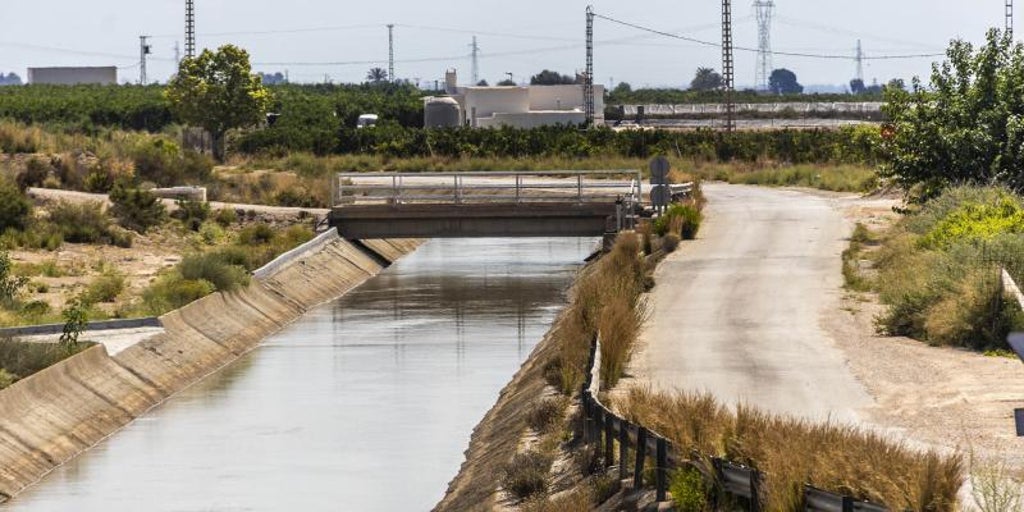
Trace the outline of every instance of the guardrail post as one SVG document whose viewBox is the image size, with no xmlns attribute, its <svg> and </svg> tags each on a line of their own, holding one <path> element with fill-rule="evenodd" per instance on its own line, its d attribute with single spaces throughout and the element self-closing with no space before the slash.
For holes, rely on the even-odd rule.
<svg viewBox="0 0 1024 512">
<path fill-rule="evenodd" d="M 666 501 L 668 463 L 667 462 L 667 440 L 659 437 L 657 440 L 656 451 L 656 502 L 662 502 Z"/>
<path fill-rule="evenodd" d="M 751 472 L 750 480 L 751 478 L 750 487 L 751 496 L 750 501 L 750 512 L 760 512 L 761 508 L 760 503 L 760 496 L 759 492 L 761 477 L 760 471 L 755 470 Z"/>
<path fill-rule="evenodd" d="M 619 430 L 618 434 L 619 446 L 619 479 L 624 480 L 628 474 L 627 466 L 629 438 L 629 424 L 624 421 L 619 421 Z"/>
<path fill-rule="evenodd" d="M 635 490 L 641 490 L 643 483 L 643 475 L 644 463 L 646 454 L 647 431 L 643 426 L 638 427 L 636 449 L 636 453 L 634 465 L 634 475 L 633 486 Z"/>
<path fill-rule="evenodd" d="M 613 429 L 613 416 L 609 414 L 604 414 L 604 447 L 605 467 L 611 467 L 614 462 L 614 443 L 615 439 Z"/>
<path fill-rule="evenodd" d="M 583 415 L 582 418 L 582 434 L 584 445 L 588 445 L 592 442 L 591 435 L 590 423 L 592 420 L 592 407 L 591 398 L 588 391 L 584 390 L 582 394 Z"/>
<path fill-rule="evenodd" d="M 592 432 L 592 438 L 594 442 L 594 453 L 597 457 L 601 452 L 602 433 L 603 411 L 595 404 L 593 408 L 593 420 L 591 424 Z"/>
<path fill-rule="evenodd" d="M 578 173 L 577 178 L 577 199 L 579 203 L 583 203 L 583 175 Z"/>
</svg>

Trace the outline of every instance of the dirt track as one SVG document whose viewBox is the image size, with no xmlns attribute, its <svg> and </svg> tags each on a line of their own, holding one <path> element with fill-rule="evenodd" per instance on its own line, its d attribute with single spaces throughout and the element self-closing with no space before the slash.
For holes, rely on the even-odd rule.
<svg viewBox="0 0 1024 512">
<path fill-rule="evenodd" d="M 642 337 L 642 347 L 630 366 L 631 384 L 648 383 L 663 389 L 709 390 L 728 403 L 746 402 L 772 411 L 814 418 L 827 417 L 856 420 L 918 445 L 975 451 L 982 458 L 1003 460 L 1024 471 L 1024 438 L 1014 437 L 1013 408 L 1024 407 L 1024 367 L 1015 359 L 992 357 L 957 349 L 932 347 L 915 340 L 878 336 L 872 321 L 881 310 L 874 296 L 843 291 L 840 256 L 855 221 L 876 227 L 887 223 L 893 201 L 797 191 L 711 184 L 704 187 L 709 200 L 708 219 L 697 241 L 685 245 L 659 267 L 651 296 L 652 318 Z"/>
</svg>

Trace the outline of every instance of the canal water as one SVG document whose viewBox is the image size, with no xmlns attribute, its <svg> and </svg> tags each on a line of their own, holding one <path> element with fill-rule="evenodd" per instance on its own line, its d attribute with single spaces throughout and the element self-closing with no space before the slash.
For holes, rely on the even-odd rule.
<svg viewBox="0 0 1024 512">
<path fill-rule="evenodd" d="M 593 239 L 474 239 L 432 241 L 341 299 L 313 311 L 229 367 L 186 390 L 99 445 L 54 472 L 0 511 L 132 511 L 429 510 L 442 497 L 448 482 L 457 473 L 472 430 L 548 328 L 563 303 L 565 290 L 583 259 L 596 247 Z"/>
</svg>

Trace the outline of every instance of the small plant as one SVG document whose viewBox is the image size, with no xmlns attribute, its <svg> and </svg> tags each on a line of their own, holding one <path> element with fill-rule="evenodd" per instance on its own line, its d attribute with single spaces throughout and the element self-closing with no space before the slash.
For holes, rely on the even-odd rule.
<svg viewBox="0 0 1024 512">
<path fill-rule="evenodd" d="M 5 179 L 0 178 L 0 233 L 9 229 L 20 230 L 24 230 L 28 223 L 31 216 L 32 210 L 31 204 L 23 192 L 16 186 Z"/>
<path fill-rule="evenodd" d="M 96 278 L 88 287 L 84 293 L 83 300 L 89 303 L 113 303 L 124 290 L 126 282 L 124 275 L 114 272 L 105 272 L 104 274 Z"/>
<path fill-rule="evenodd" d="M 238 222 L 238 216 L 236 210 L 229 208 L 225 208 L 217 211 L 214 217 L 215 222 L 222 227 L 226 228 Z"/>
<path fill-rule="evenodd" d="M 10 386 L 17 380 L 17 376 L 13 375 L 3 368 L 0 368 L 0 390 Z"/>
<path fill-rule="evenodd" d="M 518 499 L 523 500 L 545 492 L 548 487 L 548 475 L 553 460 L 552 456 L 535 451 L 517 454 L 501 468 L 499 481 L 503 489 Z"/>
<path fill-rule="evenodd" d="M 51 169 L 49 162 L 37 157 L 32 157 L 27 161 L 25 170 L 18 174 L 16 178 L 16 182 L 20 190 L 24 191 L 31 187 L 38 187 L 42 186 L 48 176 Z"/>
<path fill-rule="evenodd" d="M 547 397 L 535 403 L 533 408 L 527 413 L 527 424 L 535 431 L 539 433 L 545 433 L 555 425 L 557 425 L 565 410 L 566 404 L 563 398 Z"/>
<path fill-rule="evenodd" d="M 669 233 L 663 238 L 662 242 L 662 246 L 667 253 L 671 253 L 675 251 L 678 247 L 681 241 L 680 236 L 674 233 Z"/>
<path fill-rule="evenodd" d="M 61 201 L 50 208 L 49 216 L 50 222 L 59 228 L 64 241 L 72 243 L 109 243 L 111 239 L 110 233 L 111 219 L 103 210 L 103 204 L 96 202 L 74 203 Z"/>
<path fill-rule="evenodd" d="M 170 216 L 179 220 L 191 231 L 199 231 L 201 226 L 209 217 L 211 213 L 211 209 L 208 203 L 199 201 L 192 201 L 185 200 L 176 202 L 178 207 Z"/>
<path fill-rule="evenodd" d="M 22 288 L 28 283 L 29 279 L 24 276 L 15 275 L 12 262 L 9 253 L 5 251 L 0 251 L 0 306 L 9 308 L 13 306 Z"/>
<path fill-rule="evenodd" d="M 970 456 L 971 464 L 970 480 L 972 492 L 972 497 L 980 512 L 1010 512 L 1024 510 L 1024 484 L 1014 481 L 1011 472 L 1004 462 L 984 461 L 977 458 L 972 451 Z"/>
<path fill-rule="evenodd" d="M 708 508 L 708 498 L 709 490 L 708 486 L 699 470 L 689 466 L 685 466 L 671 474 L 669 484 L 669 490 L 672 496 L 672 500 L 678 512 L 705 512 Z"/>
<path fill-rule="evenodd" d="M 211 283 L 217 291 L 232 291 L 248 284 L 249 277 L 244 267 L 229 263 L 218 253 L 208 253 L 186 256 L 179 264 L 178 269 L 184 279 L 197 281 L 201 280 Z"/>
<path fill-rule="evenodd" d="M 70 302 L 62 313 L 65 322 L 62 334 L 59 341 L 61 346 L 70 352 L 77 348 L 80 335 L 84 331 L 87 326 L 88 320 L 88 306 L 82 301 L 77 299 Z"/>
<path fill-rule="evenodd" d="M 239 232 L 238 238 L 241 245 L 254 246 L 268 244 L 274 240 L 275 236 L 274 230 L 267 223 L 259 223 L 246 228 Z"/>
<path fill-rule="evenodd" d="M 183 278 L 180 273 L 175 271 L 161 276 L 143 292 L 142 308 L 147 314 L 158 316 L 175 309 L 179 308 L 208 295 L 216 290 L 214 285 L 208 281 L 202 280 L 188 280 Z"/>
</svg>

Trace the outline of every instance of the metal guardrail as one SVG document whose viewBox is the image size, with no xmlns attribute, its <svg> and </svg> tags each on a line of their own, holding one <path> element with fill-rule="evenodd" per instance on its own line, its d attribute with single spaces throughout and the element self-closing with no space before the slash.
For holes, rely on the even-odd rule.
<svg viewBox="0 0 1024 512">
<path fill-rule="evenodd" d="M 614 201 L 619 198 L 637 205 L 643 205 L 643 184 L 641 172 L 632 170 L 612 171 L 475 172 L 445 173 L 337 173 L 332 181 L 332 196 L 334 205 L 340 207 L 357 204 L 385 204 L 397 206 L 405 204 L 446 204 L 489 203 L 520 204 L 554 202 L 568 202 L 585 203 Z"/>
<path fill-rule="evenodd" d="M 626 479 L 629 473 L 629 450 L 634 452 L 632 468 L 633 489 L 639 491 L 642 487 L 646 460 L 653 458 L 657 502 L 666 502 L 669 472 L 684 465 L 696 468 L 705 478 L 715 482 L 720 492 L 743 500 L 751 512 L 761 512 L 759 488 L 764 475 L 756 469 L 722 459 L 705 457 L 695 452 L 684 454 L 665 437 L 642 426 L 621 418 L 600 402 L 597 397 L 600 379 L 600 340 L 594 339 L 589 357 L 589 369 L 582 389 L 583 421 L 583 439 L 586 444 L 592 444 L 603 450 L 603 461 L 606 467 L 612 467 L 616 459 L 614 447 L 616 440 L 619 447 L 617 459 L 620 479 Z M 888 512 L 885 507 L 806 486 L 804 493 L 804 510 L 808 512 Z M 703 461 L 711 461 L 710 469 Z"/>
</svg>

